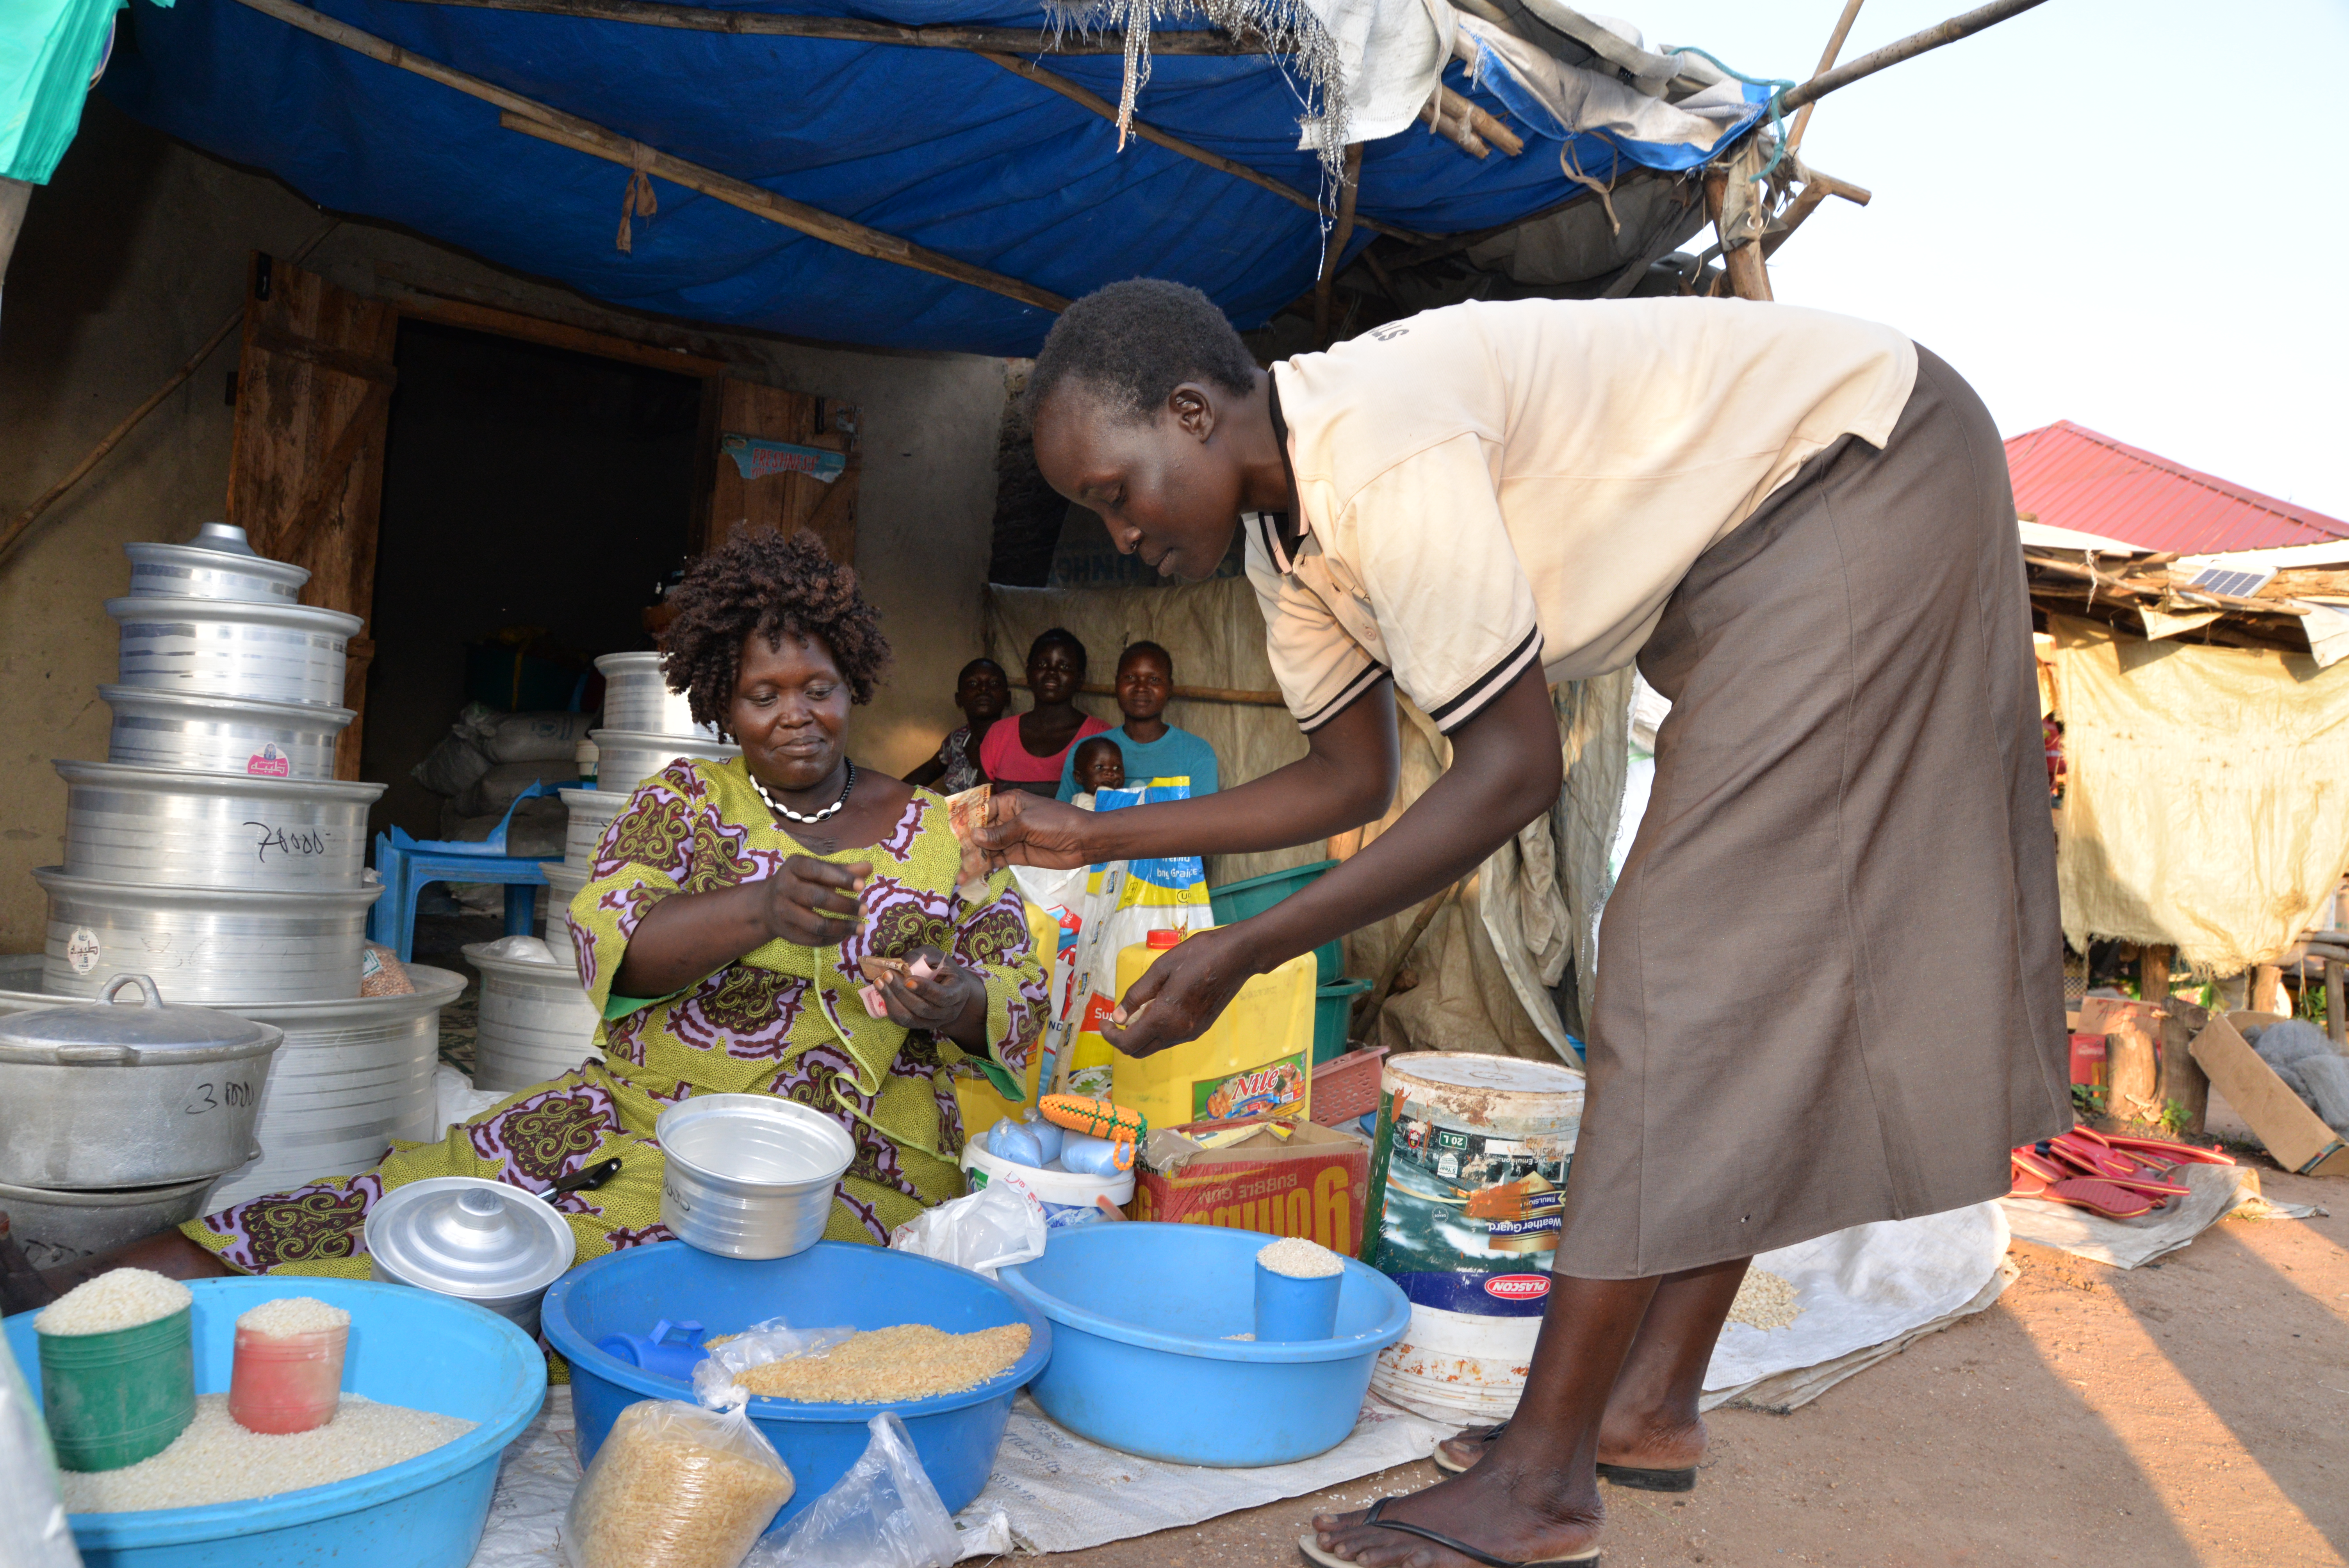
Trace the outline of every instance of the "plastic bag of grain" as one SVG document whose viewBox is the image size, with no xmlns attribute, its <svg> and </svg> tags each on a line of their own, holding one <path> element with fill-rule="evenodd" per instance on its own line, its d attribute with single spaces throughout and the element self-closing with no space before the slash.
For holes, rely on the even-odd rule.
<svg viewBox="0 0 2349 1568">
<path fill-rule="evenodd" d="M 777 1453 L 740 1406 L 716 1412 L 682 1401 L 647 1400 L 623 1408 L 582 1480 L 565 1517 L 560 1537 L 568 1568 L 736 1568 L 794 1491 L 794 1480 Z"/>
</svg>

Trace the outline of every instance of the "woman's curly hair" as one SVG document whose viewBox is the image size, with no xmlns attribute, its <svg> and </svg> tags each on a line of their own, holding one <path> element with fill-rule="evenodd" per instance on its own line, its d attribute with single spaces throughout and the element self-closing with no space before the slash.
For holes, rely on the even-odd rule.
<svg viewBox="0 0 2349 1568">
<path fill-rule="evenodd" d="M 875 611 L 860 593 L 854 569 L 831 561 L 815 533 L 802 530 L 792 535 L 737 527 L 723 547 L 695 561 L 667 601 L 678 610 L 662 640 L 662 667 L 668 688 L 689 692 L 692 717 L 725 729 L 742 645 L 755 631 L 776 648 L 786 634 L 822 640 L 846 677 L 854 703 L 867 704 L 892 656 Z"/>
</svg>

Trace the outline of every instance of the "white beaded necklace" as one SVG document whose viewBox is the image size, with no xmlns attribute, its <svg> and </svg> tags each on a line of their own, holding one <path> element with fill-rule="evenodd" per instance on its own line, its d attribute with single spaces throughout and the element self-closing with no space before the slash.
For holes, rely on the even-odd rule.
<svg viewBox="0 0 2349 1568">
<path fill-rule="evenodd" d="M 844 807 L 854 788 L 856 773 L 854 764 L 852 760 L 846 764 L 846 773 L 840 797 L 830 805 L 812 814 L 800 813 L 779 802 L 754 772 L 750 775 L 752 784 L 763 801 L 774 811 L 792 821 L 803 824 L 819 823 L 835 814 Z"/>
</svg>

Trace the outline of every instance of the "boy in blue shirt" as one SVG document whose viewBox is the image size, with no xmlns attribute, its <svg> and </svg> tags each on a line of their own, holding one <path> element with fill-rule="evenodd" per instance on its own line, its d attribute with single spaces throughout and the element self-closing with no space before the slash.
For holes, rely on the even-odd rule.
<svg viewBox="0 0 2349 1568">
<path fill-rule="evenodd" d="M 1124 717 L 1123 726 L 1106 733 L 1123 755 L 1128 786 L 1142 786 L 1157 778 L 1188 778 L 1191 799 L 1216 793 L 1219 781 L 1215 750 L 1202 738 L 1164 722 L 1162 715 L 1173 691 L 1172 658 L 1168 651 L 1155 642 L 1144 641 L 1130 645 L 1120 657 L 1115 682 L 1116 700 Z M 1075 778 L 1073 751 L 1064 766 L 1057 798 L 1068 802 L 1083 788 Z"/>
</svg>

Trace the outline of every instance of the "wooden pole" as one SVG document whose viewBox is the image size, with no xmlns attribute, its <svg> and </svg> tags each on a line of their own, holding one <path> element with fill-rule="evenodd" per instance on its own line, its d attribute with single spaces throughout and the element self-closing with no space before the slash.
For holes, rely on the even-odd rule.
<svg viewBox="0 0 2349 1568">
<path fill-rule="evenodd" d="M 905 46 L 971 50 L 1123 56 L 1126 46 L 1124 30 L 1032 29 L 950 26 L 913 26 L 854 18 L 721 10 L 636 0 L 414 0 L 421 4 L 537 14 L 587 20 L 745 36 L 785 36 Z M 1261 36 L 1209 30 L 1152 31 L 1149 50 L 1154 55 L 1230 57 L 1275 55 Z"/>
<path fill-rule="evenodd" d="M 1170 699 L 1211 702 L 1247 706 L 1286 707 L 1286 699 L 1277 691 L 1179 686 L 1170 687 Z M 1114 696 L 1116 689 L 1113 685 L 1100 683 L 1083 683 L 1079 689 L 1088 695 Z M 1013 677 L 1008 683 L 1013 690 L 1030 690 L 1024 678 Z"/>
<path fill-rule="evenodd" d="M 1367 1039 L 1404 963 L 1441 909 L 1462 892 L 1466 879 L 1463 878 L 1423 906 L 1397 948 L 1390 957 L 1361 1016 L 1359 1037 Z"/>
<path fill-rule="evenodd" d="M 1513 158 L 1522 155 L 1525 144 L 1521 137 L 1495 117 L 1454 90 L 1439 83 L 1437 92 L 1447 117 L 1464 125 L 1480 139 Z"/>
<path fill-rule="evenodd" d="M 2326 1009 L 2326 1033 L 2335 1045 L 2349 1047 L 2349 966 L 2339 957 L 2327 957 L 2323 961 Z"/>
<path fill-rule="evenodd" d="M 1362 144 L 1354 142 L 1344 149 L 1337 219 L 1330 231 L 1315 292 L 1314 315 L 1317 346 L 1325 349 L 1330 346 L 1335 277 L 1344 260 L 1344 254 L 1354 230 Z"/>
<path fill-rule="evenodd" d="M 1320 204 L 1312 197 L 1249 167 L 1185 140 L 1136 119 L 1130 124 L 1130 130 L 1141 139 L 1264 189 L 1319 216 Z M 1114 124 L 1119 117 L 1116 106 L 1070 79 L 1008 54 L 977 50 L 985 59 L 1066 98 Z M 1380 232 L 1416 243 L 1426 242 L 1432 236 L 1382 222 L 1375 219 L 1361 218 L 1357 222 Z"/>
<path fill-rule="evenodd" d="M 569 125 L 548 125 L 527 114 L 506 109 L 500 117 L 502 127 L 626 167 L 637 168 L 847 251 L 981 288 L 1054 314 L 1068 307 L 1069 299 L 1019 280 L 971 264 L 679 159 L 586 122 L 585 136 Z"/>
<path fill-rule="evenodd" d="M 1863 4 L 1863 0 L 1847 0 L 1815 70 L 1815 77 L 1825 73 L 1833 67 Z M 1799 111 L 1787 138 L 1786 149 L 1790 153 L 1799 147 L 1816 104 L 1806 104 Z"/>
<path fill-rule="evenodd" d="M 1773 298 L 1761 246 L 1752 241 L 1729 249 L 1727 235 L 1721 235 L 1724 273 L 1733 293 L 1740 298 L 1768 302 Z M 1707 212 L 1719 235 L 1730 174 L 1726 169 L 1714 168 L 1708 170 L 1703 178 Z"/>
<path fill-rule="evenodd" d="M 1847 85 L 1919 55 L 1965 37 L 2042 4 L 2044 0 L 1994 0 L 1990 4 L 1903 38 L 1840 67 L 1818 75 L 1787 93 L 1780 102 L 1781 112 L 1798 109 Z"/>
<path fill-rule="evenodd" d="M 435 61 L 289 0 L 238 0 L 241 4 L 378 61 L 416 74 L 502 109 L 501 123 L 506 128 L 653 174 L 848 251 L 983 288 L 1041 309 L 1058 313 L 1069 303 L 1063 296 L 916 245 L 907 241 L 782 197 L 755 185 L 671 156 L 595 124 Z"/>
<path fill-rule="evenodd" d="M 0 560 L 5 560 L 15 544 L 44 512 L 97 467 L 129 433 L 193 375 L 243 321 L 242 304 L 168 379 L 159 389 L 133 409 L 70 470 L 23 511 L 0 533 Z M 341 221 L 335 219 L 287 259 L 295 265 L 305 260 Z"/>
</svg>

